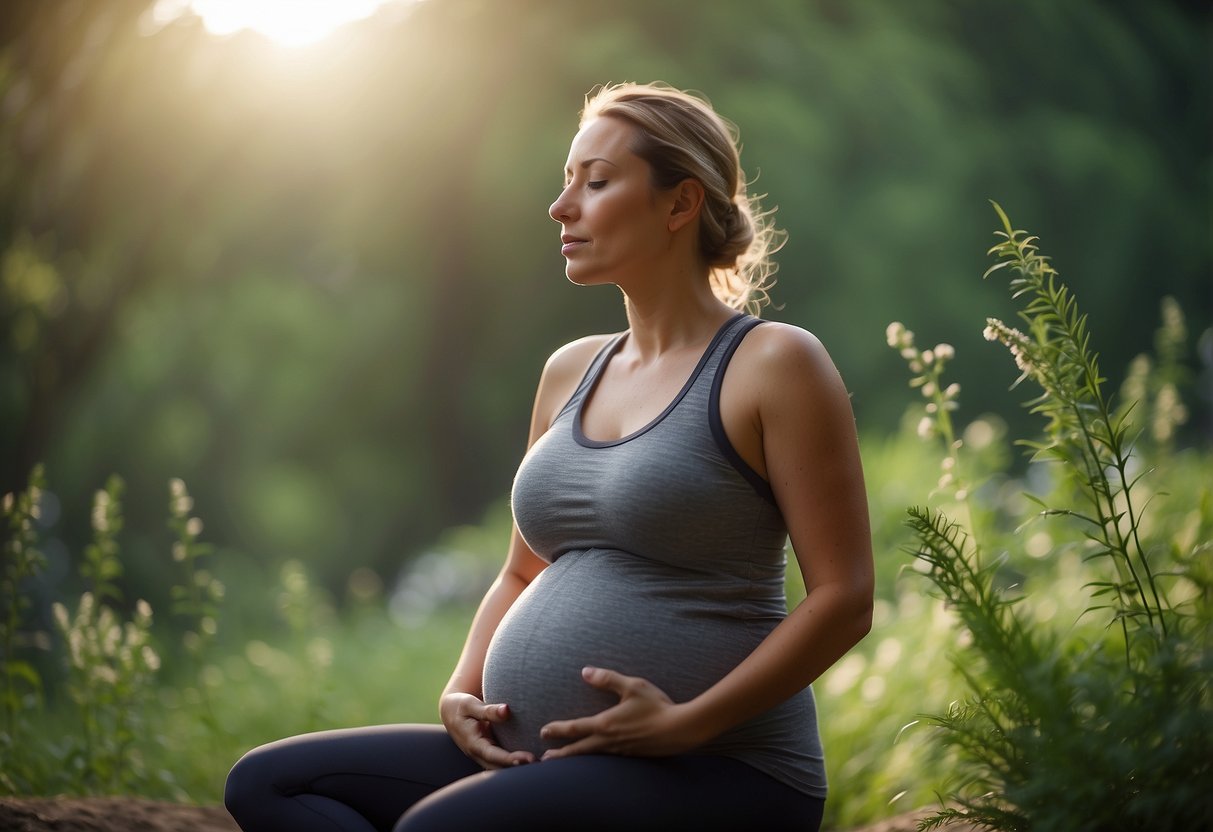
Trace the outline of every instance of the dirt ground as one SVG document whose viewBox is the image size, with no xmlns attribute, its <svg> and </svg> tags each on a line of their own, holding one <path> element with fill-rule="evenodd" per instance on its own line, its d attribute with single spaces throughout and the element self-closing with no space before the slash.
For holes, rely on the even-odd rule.
<svg viewBox="0 0 1213 832">
<path fill-rule="evenodd" d="M 0 798 L 0 829 L 4 832 L 240 832 L 221 806 L 194 806 L 123 797 L 64 798 Z M 876 824 L 847 832 L 913 832 L 922 813 L 906 813 Z M 976 832 L 967 827 L 952 826 L 952 832 Z"/>
</svg>

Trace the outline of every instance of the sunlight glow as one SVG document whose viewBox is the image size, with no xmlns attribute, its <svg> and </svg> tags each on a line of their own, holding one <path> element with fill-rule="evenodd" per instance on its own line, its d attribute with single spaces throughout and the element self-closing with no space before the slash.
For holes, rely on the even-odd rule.
<svg viewBox="0 0 1213 832">
<path fill-rule="evenodd" d="M 303 46 L 319 41 L 344 24 L 368 17 L 390 0 L 160 0 L 157 6 L 168 7 L 159 14 L 170 16 L 188 9 L 200 17 L 206 29 L 213 34 L 220 36 L 230 35 L 248 28 L 283 46 Z"/>
</svg>

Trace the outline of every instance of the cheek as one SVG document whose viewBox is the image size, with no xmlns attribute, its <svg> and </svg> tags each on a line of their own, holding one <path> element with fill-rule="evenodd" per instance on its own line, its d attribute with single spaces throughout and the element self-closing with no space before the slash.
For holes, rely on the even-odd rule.
<svg viewBox="0 0 1213 832">
<path fill-rule="evenodd" d="M 655 235 L 660 229 L 659 218 L 655 216 L 652 205 L 643 195 L 639 196 L 628 194 L 609 199 L 604 199 L 597 213 L 597 221 L 603 231 L 611 232 L 613 236 L 617 236 L 631 240 L 646 239 Z"/>
</svg>

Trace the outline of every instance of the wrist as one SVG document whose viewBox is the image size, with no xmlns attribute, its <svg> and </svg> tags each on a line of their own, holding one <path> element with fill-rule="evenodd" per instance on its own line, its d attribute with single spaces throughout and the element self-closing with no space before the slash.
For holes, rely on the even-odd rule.
<svg viewBox="0 0 1213 832">
<path fill-rule="evenodd" d="M 702 695 L 677 705 L 678 732 L 695 748 L 714 739 L 731 726 L 723 721 L 720 714 L 713 708 L 712 703 Z"/>
</svg>

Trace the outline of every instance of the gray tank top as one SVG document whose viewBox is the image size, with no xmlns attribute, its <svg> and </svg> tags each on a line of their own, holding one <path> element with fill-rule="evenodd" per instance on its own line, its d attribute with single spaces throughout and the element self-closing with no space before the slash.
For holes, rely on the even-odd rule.
<svg viewBox="0 0 1213 832">
<path fill-rule="evenodd" d="M 524 591 L 499 625 L 487 653 L 484 674 L 485 701 L 510 703 L 512 718 L 495 730 L 502 747 L 543 752 L 538 729 L 551 720 L 591 715 L 618 702 L 617 697 L 591 688 L 580 677 L 580 668 L 592 664 L 647 678 L 678 702 L 693 698 L 728 673 L 786 616 L 784 581 L 786 528 L 768 484 L 741 459 L 725 436 L 719 409 L 721 383 L 731 356 L 758 319 L 739 314 L 722 326 L 674 401 L 648 425 L 616 441 L 593 441 L 581 429 L 581 408 L 627 334 L 616 335 L 596 356 L 570 400 L 523 459 L 510 497 L 517 526 L 528 545 L 551 565 Z M 825 772 L 811 689 L 807 687 L 788 700 L 712 740 L 696 752 L 735 757 L 810 795 L 825 797 Z"/>
</svg>

